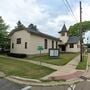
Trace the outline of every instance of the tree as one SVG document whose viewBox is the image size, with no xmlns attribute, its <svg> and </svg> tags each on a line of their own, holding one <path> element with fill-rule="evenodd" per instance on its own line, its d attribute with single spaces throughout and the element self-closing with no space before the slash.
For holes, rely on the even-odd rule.
<svg viewBox="0 0 90 90">
<path fill-rule="evenodd" d="M 7 41 L 8 39 L 8 34 L 7 30 L 9 27 L 10 26 L 6 25 L 4 21 L 0 15 L 0 47 L 3 51 L 4 47 L 6 47 L 8 43 Z"/>
<path fill-rule="evenodd" d="M 38 31 L 37 26 L 31 23 L 28 27 L 30 29 L 35 30 L 33 31 Z"/>
<path fill-rule="evenodd" d="M 41 56 L 41 51 L 43 51 L 43 47 L 42 46 L 38 46 L 37 49 L 39 52 L 40 50 L 40 54 Z"/>
<path fill-rule="evenodd" d="M 16 25 L 15 30 L 20 30 L 25 29 L 25 26 L 20 22 L 22 21 L 18 21 L 17 23 L 17 27 Z"/>
<path fill-rule="evenodd" d="M 71 36 L 76 35 L 74 36 L 79 36 L 81 34 L 79 33 L 80 27 L 80 23 L 77 23 L 72 26 L 70 26 L 69 31 L 69 35 Z M 83 32 L 85 32 L 89 30 L 90 30 L 90 21 L 86 21 L 82 22 L 82 28 Z"/>
</svg>

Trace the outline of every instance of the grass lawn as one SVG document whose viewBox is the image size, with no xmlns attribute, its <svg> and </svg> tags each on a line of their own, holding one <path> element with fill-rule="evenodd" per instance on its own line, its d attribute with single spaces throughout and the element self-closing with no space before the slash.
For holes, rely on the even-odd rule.
<svg viewBox="0 0 90 90">
<path fill-rule="evenodd" d="M 87 56 L 84 56 L 82 62 L 79 62 L 79 63 L 76 69 L 85 70 L 87 65 Z"/>
<path fill-rule="evenodd" d="M 70 61 L 76 56 L 79 54 L 76 53 L 63 53 L 59 55 L 61 56 L 57 59 L 53 59 L 51 58 L 47 55 L 39 56 L 35 56 L 31 58 L 27 58 L 29 59 L 43 62 L 52 64 L 57 65 L 61 65 L 61 66 L 66 64 Z"/>
<path fill-rule="evenodd" d="M 4 72 L 7 76 L 10 75 L 16 75 L 17 76 L 29 78 L 38 79 L 53 72 L 55 70 L 49 69 L 49 68 L 37 65 L 22 61 L 17 61 L 16 59 L 16 61 L 12 59 L 10 59 L 6 57 L 2 58 L 1 56 L 0 59 L 0 71 Z"/>
</svg>

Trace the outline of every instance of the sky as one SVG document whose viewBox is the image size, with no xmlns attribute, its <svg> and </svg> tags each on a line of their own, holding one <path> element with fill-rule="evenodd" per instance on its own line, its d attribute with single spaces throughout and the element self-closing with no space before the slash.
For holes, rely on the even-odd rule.
<svg viewBox="0 0 90 90">
<path fill-rule="evenodd" d="M 48 34 L 55 36 L 58 36 L 58 33 L 56 32 L 60 31 L 64 23 L 66 24 L 67 28 L 72 25 L 78 22 L 79 22 L 79 0 L 2 0 L 0 3 L 0 16 L 2 16 L 2 18 L 6 21 L 4 22 L 10 26 L 9 31 L 10 31 L 15 27 L 18 20 L 19 20 L 26 26 L 27 26 L 31 23 L 35 24 L 40 31 L 45 33 Z M 81 0 L 82 2 L 82 20 L 85 21 L 90 20 L 90 0 Z M 68 1 L 73 13 L 73 15 L 71 12 L 68 6 L 66 1 Z"/>
</svg>

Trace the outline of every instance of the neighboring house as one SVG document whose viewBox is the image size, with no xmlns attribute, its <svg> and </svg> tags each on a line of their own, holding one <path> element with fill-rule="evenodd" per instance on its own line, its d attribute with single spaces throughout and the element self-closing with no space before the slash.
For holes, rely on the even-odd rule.
<svg viewBox="0 0 90 90">
<path fill-rule="evenodd" d="M 80 41 L 79 37 L 75 36 L 69 36 L 68 31 L 64 23 L 62 30 L 59 32 L 60 36 L 60 40 L 62 40 L 62 43 L 58 46 L 60 47 L 60 51 L 67 52 L 80 52 Z"/>
<path fill-rule="evenodd" d="M 65 23 L 62 29 L 59 33 L 60 34 L 60 38 L 57 38 L 43 33 L 38 30 L 36 30 L 29 28 L 30 27 L 24 29 L 18 30 L 12 30 L 9 36 L 10 36 L 11 43 L 10 52 L 13 53 L 27 54 L 28 55 L 37 54 L 41 53 L 38 51 L 38 46 L 42 46 L 43 48 L 42 54 L 43 53 L 48 53 L 50 47 L 51 48 L 58 48 L 61 50 L 59 51 L 70 52 L 79 52 L 80 50 L 80 42 L 78 37 L 76 36 L 69 37 L 68 32 L 66 28 Z"/>
<path fill-rule="evenodd" d="M 13 53 L 20 53 L 30 55 L 35 54 L 39 54 L 40 52 L 38 50 L 38 46 L 42 46 L 43 48 L 42 53 L 48 53 L 49 48 L 58 48 L 59 43 L 60 45 L 61 40 L 60 39 L 46 34 L 42 33 L 38 30 L 36 30 L 30 29 L 29 27 L 23 30 L 15 30 L 11 31 L 10 36 L 9 34 L 11 41 L 11 45 L 10 52 Z"/>
</svg>

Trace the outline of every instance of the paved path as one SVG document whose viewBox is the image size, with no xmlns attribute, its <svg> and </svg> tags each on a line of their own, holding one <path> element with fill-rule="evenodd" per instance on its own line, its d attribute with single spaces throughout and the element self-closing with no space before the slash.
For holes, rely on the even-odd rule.
<svg viewBox="0 0 90 90">
<path fill-rule="evenodd" d="M 88 53 L 88 57 L 87 61 L 88 65 L 87 70 L 84 75 L 85 77 L 90 78 L 90 53 Z"/>
<path fill-rule="evenodd" d="M 58 70 L 54 72 L 49 75 L 45 76 L 46 77 L 40 78 L 45 80 L 50 79 L 50 80 L 53 79 L 69 79 L 81 76 L 82 72 L 83 71 L 78 71 L 77 72 L 76 67 L 80 61 L 80 56 L 79 55 L 76 57 L 64 66 L 59 66 L 45 63 L 37 61 L 29 60 L 25 59 L 21 59 L 17 58 L 9 57 L 6 56 L 8 58 L 12 58 L 10 59 L 16 60 L 23 61 L 35 64 L 40 65 L 53 69 Z M 5 56 L 1 56 L 0 54 L 0 57 L 5 57 Z"/>
<path fill-rule="evenodd" d="M 76 67 L 80 61 L 80 57 L 78 54 L 78 56 L 74 58 L 74 59 L 64 66 L 59 68 L 59 69 L 51 74 L 44 77 L 41 79 L 47 80 L 45 79 L 53 80 L 51 79 L 56 80 L 63 79 L 67 80 L 73 78 L 75 78 L 81 76 L 83 72 L 81 71 L 76 70 Z"/>
</svg>

